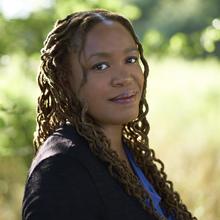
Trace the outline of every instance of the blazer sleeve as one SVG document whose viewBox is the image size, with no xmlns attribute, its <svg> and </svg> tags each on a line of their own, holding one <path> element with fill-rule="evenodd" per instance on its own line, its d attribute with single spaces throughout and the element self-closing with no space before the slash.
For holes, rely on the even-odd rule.
<svg viewBox="0 0 220 220">
<path fill-rule="evenodd" d="M 101 198 L 98 194 L 95 185 L 85 167 L 75 158 L 71 157 L 66 154 L 58 154 L 42 161 L 37 165 L 28 179 L 25 187 L 25 191 L 23 200 L 22 215 L 22 220 L 89 220 L 99 220 L 103 219 L 102 206 Z"/>
</svg>

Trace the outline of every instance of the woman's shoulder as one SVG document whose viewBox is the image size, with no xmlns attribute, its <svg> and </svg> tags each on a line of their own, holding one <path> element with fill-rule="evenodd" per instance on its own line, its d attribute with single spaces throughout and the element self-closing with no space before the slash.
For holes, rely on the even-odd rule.
<svg viewBox="0 0 220 220">
<path fill-rule="evenodd" d="M 29 170 L 27 181 L 27 186 L 30 185 L 37 185 L 43 187 L 54 182 L 59 183 L 59 188 L 63 186 L 64 188 L 67 183 L 69 183 L 72 181 L 79 181 L 83 182 L 83 178 L 89 177 L 88 171 L 78 158 L 76 153 L 77 147 L 69 140 L 63 137 L 50 136 L 41 148 L 38 153 L 32 162 L 31 166 Z"/>
<path fill-rule="evenodd" d="M 39 193 L 43 191 L 51 192 L 63 189 L 63 190 L 72 188 L 71 185 L 80 186 L 84 186 L 87 184 L 92 183 L 90 175 L 88 170 L 85 166 L 83 162 L 79 157 L 79 154 L 83 154 L 85 150 L 88 146 L 83 146 L 83 141 L 81 142 L 77 141 L 77 145 L 74 137 L 75 135 L 73 132 L 70 137 L 66 132 L 66 128 L 60 128 L 49 136 L 42 146 L 39 149 L 35 157 L 32 162 L 31 166 L 29 170 L 28 177 L 26 183 L 26 195 L 33 191 Z M 83 150 L 84 148 L 83 152 L 78 153 Z"/>
<path fill-rule="evenodd" d="M 32 162 L 31 166 L 29 170 L 29 174 L 28 176 L 30 177 L 32 173 L 36 168 L 36 167 L 41 166 L 42 163 L 47 163 L 51 165 L 49 166 L 53 166 L 61 164 L 65 165 L 65 164 L 70 158 L 71 156 L 71 162 L 73 162 L 73 157 L 77 155 L 77 151 L 87 150 L 86 149 L 86 141 L 77 134 L 73 128 L 74 127 L 68 126 L 63 126 L 58 129 L 51 135 L 48 137 L 44 143 L 39 149 Z"/>
<path fill-rule="evenodd" d="M 97 217 L 99 213 L 98 211 L 101 206 L 100 200 L 98 196 L 96 187 L 87 169 L 78 159 L 75 153 L 75 149 L 70 147 L 69 142 L 66 143 L 67 139 L 63 137 L 58 138 L 54 136 L 49 139 L 54 148 L 54 144 L 65 149 L 55 151 L 55 153 L 49 153 L 44 149 L 47 156 L 39 159 L 29 176 L 26 183 L 24 193 L 22 214 L 24 219 L 29 219 L 27 216 L 31 216 L 30 219 L 69 219 L 74 218 L 74 216 L 79 216 L 85 209 L 85 207 L 89 207 L 89 213 L 94 212 Z M 45 149 L 50 144 L 45 142 Z M 87 200 L 87 197 L 90 197 L 94 199 Z M 86 218 L 90 216 L 86 216 Z"/>
<path fill-rule="evenodd" d="M 87 169 L 83 166 L 83 164 L 76 158 L 74 153 L 72 149 L 64 152 L 57 152 L 56 154 L 50 155 L 47 157 L 39 159 L 33 168 L 32 164 L 32 169 L 30 173 L 29 174 L 27 181 L 27 186 L 30 185 L 33 187 L 33 185 L 41 185 L 41 187 L 52 184 L 54 182 L 58 183 L 60 189 L 62 185 L 64 188 L 66 184 L 72 182 L 70 181 L 75 181 L 75 182 L 79 181 L 82 183 L 86 177 L 87 179 L 88 177 L 87 181 L 89 181 L 89 177 Z"/>
</svg>

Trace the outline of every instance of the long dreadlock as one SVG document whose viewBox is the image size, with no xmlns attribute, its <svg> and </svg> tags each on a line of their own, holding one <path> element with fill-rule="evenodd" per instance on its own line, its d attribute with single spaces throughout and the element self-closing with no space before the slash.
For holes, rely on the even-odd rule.
<svg viewBox="0 0 220 220">
<path fill-rule="evenodd" d="M 103 161 L 107 162 L 110 174 L 120 182 L 128 194 L 137 198 L 140 202 L 145 210 L 155 216 L 156 219 L 163 219 L 156 212 L 153 207 L 152 201 L 147 191 L 143 189 L 135 175 L 130 172 L 126 165 L 125 161 L 120 160 L 118 155 L 110 146 L 110 142 L 104 134 L 93 118 L 86 113 L 87 109 L 78 99 L 76 95 L 72 92 L 70 84 L 68 80 L 69 69 L 66 63 L 70 51 L 78 52 L 79 55 L 83 48 L 86 36 L 93 26 L 105 20 L 110 20 L 119 22 L 129 31 L 136 43 L 140 54 L 140 58 L 144 67 L 144 83 L 142 96 L 139 105 L 139 114 L 137 118 L 123 126 L 123 141 L 128 145 L 134 156 L 137 163 L 162 199 L 161 202 L 162 207 L 166 210 L 166 214 L 174 216 L 177 220 L 188 220 L 195 219 L 182 202 L 178 193 L 174 191 L 172 182 L 168 180 L 165 172 L 163 163 L 155 157 L 155 153 L 153 149 L 149 148 L 148 138 L 149 126 L 146 116 L 148 112 L 148 105 L 145 98 L 147 77 L 149 70 L 148 65 L 144 57 L 142 46 L 135 33 L 131 24 L 126 18 L 105 10 L 98 9 L 90 11 L 79 12 L 68 15 L 65 19 L 57 21 L 53 29 L 48 35 L 44 43 L 44 47 L 41 51 L 41 65 L 38 77 L 38 82 L 41 92 L 38 99 L 37 118 L 37 126 L 35 134 L 34 143 L 36 153 L 45 140 L 59 127 L 68 122 L 72 124 L 80 135 L 88 141 L 90 149 L 95 155 Z M 150 206 L 146 206 L 146 200 L 150 201 Z M 84 83 L 87 77 L 84 73 Z"/>
</svg>

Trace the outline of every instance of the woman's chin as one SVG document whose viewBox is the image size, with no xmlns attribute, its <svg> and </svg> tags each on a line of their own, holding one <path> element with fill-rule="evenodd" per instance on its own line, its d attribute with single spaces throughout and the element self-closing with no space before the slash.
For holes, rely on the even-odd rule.
<svg viewBox="0 0 220 220">
<path fill-rule="evenodd" d="M 138 117 L 138 114 L 135 114 L 127 116 L 124 115 L 121 117 L 114 120 L 112 120 L 113 124 L 118 125 L 124 125 L 134 120 Z"/>
</svg>

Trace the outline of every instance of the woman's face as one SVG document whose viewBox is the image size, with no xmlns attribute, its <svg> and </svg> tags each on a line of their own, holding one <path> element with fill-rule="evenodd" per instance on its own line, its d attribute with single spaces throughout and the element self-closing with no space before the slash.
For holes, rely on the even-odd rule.
<svg viewBox="0 0 220 220">
<path fill-rule="evenodd" d="M 137 48 L 137 45 L 129 32 L 119 22 L 109 21 L 105 21 L 94 26 L 87 35 L 83 51 L 80 57 L 80 63 L 82 63 L 87 79 L 86 83 L 81 87 L 83 76 L 81 65 L 80 65 L 76 54 L 71 56 L 72 73 L 70 79 L 73 90 L 77 95 L 81 101 L 86 102 L 88 106 L 88 112 L 102 127 L 114 125 L 123 125 L 136 118 L 139 112 L 139 104 L 142 92 L 144 80 L 144 75 L 139 62 L 139 52 Z"/>
</svg>

